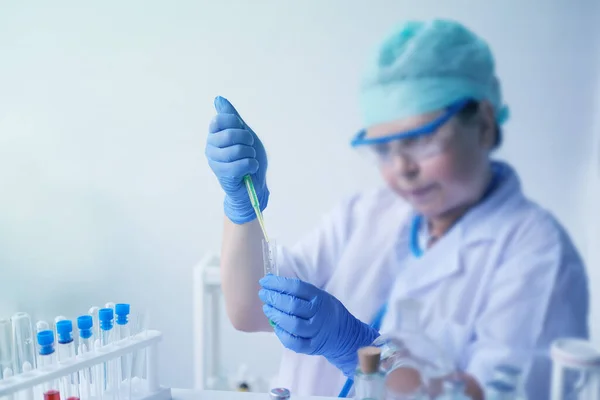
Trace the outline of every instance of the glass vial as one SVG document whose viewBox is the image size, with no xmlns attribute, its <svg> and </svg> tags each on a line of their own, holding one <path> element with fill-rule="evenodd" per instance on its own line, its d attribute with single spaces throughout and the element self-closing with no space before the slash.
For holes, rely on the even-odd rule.
<svg viewBox="0 0 600 400">
<path fill-rule="evenodd" d="M 275 239 L 271 239 L 267 242 L 264 238 L 262 241 L 263 257 L 264 271 L 265 275 L 271 274 L 274 275 L 279 275 L 279 269 L 277 263 L 277 243 Z"/>
</svg>

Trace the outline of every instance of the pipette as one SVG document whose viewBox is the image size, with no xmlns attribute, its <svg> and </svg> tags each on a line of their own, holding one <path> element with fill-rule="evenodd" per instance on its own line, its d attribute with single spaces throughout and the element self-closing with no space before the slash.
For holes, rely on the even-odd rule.
<svg viewBox="0 0 600 400">
<path fill-rule="evenodd" d="M 250 175 L 244 176 L 244 180 L 250 200 L 253 208 L 255 212 L 259 223 L 263 233 L 265 239 L 268 244 L 269 240 L 264 223 L 264 222 L 257 195 Z"/>
<path fill-rule="evenodd" d="M 265 267 L 265 272 L 269 271 L 270 273 L 273 266 L 272 264 L 274 260 L 272 256 L 272 252 L 270 251 L 269 240 L 266 230 L 262 213 L 260 209 L 260 205 L 253 183 L 252 179 L 250 175 L 244 176 L 244 180 L 251 203 L 256 215 L 264 236 L 263 250 L 264 252 L 266 247 L 266 258 L 263 254 L 264 261 L 269 268 Z M 270 326 L 275 327 L 275 323 L 269 319 Z"/>
</svg>

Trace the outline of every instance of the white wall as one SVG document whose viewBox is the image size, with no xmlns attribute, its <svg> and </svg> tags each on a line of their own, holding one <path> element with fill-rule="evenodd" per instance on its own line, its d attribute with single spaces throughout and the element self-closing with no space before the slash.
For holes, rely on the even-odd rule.
<svg viewBox="0 0 600 400">
<path fill-rule="evenodd" d="M 163 375 L 166 385 L 191 386 L 191 268 L 205 252 L 219 249 L 222 193 L 206 164 L 203 151 L 207 124 L 213 113 L 212 98 L 218 94 L 229 97 L 264 140 L 270 156 L 271 204 L 267 213 L 269 230 L 282 242 L 292 242 L 318 222 L 319 216 L 343 195 L 376 182 L 377 175 L 347 148 L 348 139 L 360 127 L 355 96 L 360 69 L 369 50 L 399 18 L 443 16 L 460 19 L 489 40 L 494 49 L 512 116 L 501 155 L 517 165 L 527 193 L 553 211 L 573 235 L 575 242 L 585 251 L 585 219 L 579 205 L 591 159 L 594 86 L 597 74 L 588 38 L 593 34 L 594 0 L 573 2 L 555 0 L 478 2 L 464 1 L 303 1 L 176 1 L 70 2 L 3 2 L 0 7 L 0 311 L 6 315 L 17 309 L 28 310 L 42 319 L 61 313 L 73 317 L 90 306 L 108 301 L 128 301 L 152 309 L 153 325 L 166 333 Z"/>
</svg>

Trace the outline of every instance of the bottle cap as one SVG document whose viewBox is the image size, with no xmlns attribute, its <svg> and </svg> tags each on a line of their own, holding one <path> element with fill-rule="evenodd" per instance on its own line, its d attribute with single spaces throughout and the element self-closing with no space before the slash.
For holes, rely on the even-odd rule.
<svg viewBox="0 0 600 400">
<path fill-rule="evenodd" d="M 104 309 L 100 309 L 98 314 L 100 323 L 100 328 L 103 330 L 108 330 L 112 329 L 114 314 L 114 310 L 111 308 L 102 308 Z"/>
<path fill-rule="evenodd" d="M 128 316 L 130 313 L 130 305 L 128 304 L 120 303 L 115 305 L 116 323 L 120 325 L 124 325 L 127 324 L 128 320 Z"/>
<path fill-rule="evenodd" d="M 358 351 L 359 365 L 360 369 L 363 373 L 368 374 L 376 373 L 379 369 L 381 354 L 381 349 L 377 347 L 372 346 L 368 346 L 359 349 Z"/>
<path fill-rule="evenodd" d="M 72 335 L 73 328 L 72 321 L 68 320 L 62 320 L 56 323 L 56 329 L 59 343 L 68 343 L 73 340 Z"/>
<path fill-rule="evenodd" d="M 284 388 L 275 388 L 270 390 L 270 398 L 273 400 L 285 400 L 290 399 L 290 392 L 288 389 Z"/>
<path fill-rule="evenodd" d="M 51 330 L 45 330 L 37 333 L 37 337 L 38 345 L 41 346 L 46 346 L 54 343 L 54 332 Z"/>
<path fill-rule="evenodd" d="M 39 347 L 39 355 L 44 356 L 54 353 L 54 332 L 51 330 L 45 330 L 37 333 L 37 340 Z"/>
<path fill-rule="evenodd" d="M 79 337 L 83 339 L 87 339 L 91 337 L 92 335 L 93 320 L 92 316 L 88 315 L 84 315 L 77 318 L 77 324 L 79 331 L 80 329 L 79 336 Z"/>
</svg>

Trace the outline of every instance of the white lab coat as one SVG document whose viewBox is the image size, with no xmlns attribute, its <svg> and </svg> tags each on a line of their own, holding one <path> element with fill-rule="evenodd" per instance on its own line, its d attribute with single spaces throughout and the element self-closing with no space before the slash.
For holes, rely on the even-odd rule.
<svg viewBox="0 0 600 400">
<path fill-rule="evenodd" d="M 484 201 L 469 211 L 457 224 L 420 258 L 414 258 L 409 249 L 410 222 L 413 214 L 408 205 L 388 189 L 357 195 L 345 201 L 326 217 L 319 228 L 293 248 L 281 248 L 278 257 L 281 275 L 294 276 L 318 286 L 338 298 L 354 316 L 369 324 L 381 305 L 388 301 L 389 307 L 381 329 L 382 334 L 400 329 L 400 317 L 396 303 L 407 298 L 417 299 L 422 303 L 421 324 L 427 335 L 445 349 L 457 365 L 483 384 L 491 378 L 495 366 L 503 362 L 528 369 L 527 391 L 530 399 L 548 399 L 550 361 L 543 355 L 554 338 L 566 336 L 587 337 L 588 291 L 586 274 L 581 260 L 567 234 L 552 215 L 524 197 L 517 175 L 509 165 L 500 164 L 504 171 L 496 188 Z M 278 383 L 298 395 L 337 396 L 345 381 L 343 375 L 322 357 L 302 355 L 284 349 Z"/>
</svg>

